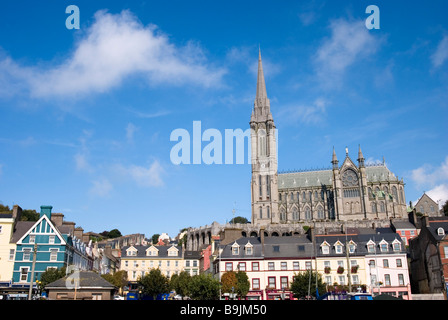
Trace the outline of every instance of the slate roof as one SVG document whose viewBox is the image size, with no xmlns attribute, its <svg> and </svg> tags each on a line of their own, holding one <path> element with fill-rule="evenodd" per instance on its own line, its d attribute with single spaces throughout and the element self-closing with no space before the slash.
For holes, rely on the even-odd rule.
<svg viewBox="0 0 448 320">
<path fill-rule="evenodd" d="M 14 229 L 13 235 L 11 239 L 11 243 L 16 243 L 36 222 L 37 221 L 18 221 L 15 226 L 15 231 Z"/>
<path fill-rule="evenodd" d="M 285 173 L 278 173 L 278 182 L 279 190 L 289 188 L 319 187 L 323 185 L 332 185 L 332 178 L 333 174 L 331 169 L 326 169 L 324 170 L 308 171 Z M 374 165 L 366 167 L 367 182 L 384 181 L 396 181 L 399 179 L 384 165 Z"/>
<path fill-rule="evenodd" d="M 121 257 L 124 258 L 143 258 L 141 257 L 148 258 L 148 257 L 155 258 L 166 258 L 177 259 L 181 257 L 182 257 L 182 247 L 180 246 L 170 246 L 172 245 L 164 246 L 154 246 L 158 251 L 158 256 L 147 256 L 146 250 L 152 246 L 137 245 L 133 245 L 131 246 L 126 246 L 122 247 L 121 252 Z M 131 247 L 133 247 L 138 250 L 137 251 L 137 255 L 135 256 L 128 256 L 126 250 Z M 172 247 L 174 247 L 178 249 L 178 256 L 168 256 L 168 250 Z"/>
<path fill-rule="evenodd" d="M 74 286 L 72 279 L 79 279 L 79 285 L 78 289 L 89 288 L 108 288 L 113 289 L 116 287 L 110 283 L 103 278 L 98 274 L 92 271 L 81 271 L 76 273 L 72 274 L 48 284 L 45 288 L 48 289 L 64 288 L 68 288 L 69 285 Z"/>
<path fill-rule="evenodd" d="M 448 232 L 448 221 L 430 221 L 429 227 L 427 227 L 428 230 L 437 241 L 439 241 L 443 240 Z M 444 232 L 444 234 L 442 235 L 438 235 L 438 230 L 439 228 L 443 228 Z"/>
</svg>

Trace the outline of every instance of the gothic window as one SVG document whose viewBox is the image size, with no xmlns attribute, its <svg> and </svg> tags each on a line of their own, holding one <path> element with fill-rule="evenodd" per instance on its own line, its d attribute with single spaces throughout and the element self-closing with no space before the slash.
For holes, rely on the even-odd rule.
<svg viewBox="0 0 448 320">
<path fill-rule="evenodd" d="M 310 220 L 312 219 L 311 215 L 311 211 L 309 207 L 306 207 L 305 210 L 305 218 L 306 220 Z"/>
<path fill-rule="evenodd" d="M 352 170 L 351 169 L 347 169 L 342 175 L 342 182 L 344 187 L 351 187 L 358 186 L 358 177 L 356 173 Z"/>
<path fill-rule="evenodd" d="M 270 177 L 268 174 L 266 177 L 266 183 L 267 197 L 270 197 Z"/>
<path fill-rule="evenodd" d="M 260 206 L 259 212 L 259 216 L 261 220 L 263 217 L 262 208 Z"/>
<path fill-rule="evenodd" d="M 373 198 L 373 194 L 371 186 L 370 188 L 369 186 L 368 191 L 369 198 Z"/>
<path fill-rule="evenodd" d="M 404 188 L 400 187 L 400 203 L 404 203 L 404 194 L 403 189 Z"/>
<path fill-rule="evenodd" d="M 314 193 L 314 198 L 317 202 L 318 198 L 318 194 L 316 190 Z"/>
<path fill-rule="evenodd" d="M 298 212 L 297 208 L 294 208 L 293 211 L 292 218 L 293 220 L 297 220 L 299 219 L 298 216 Z"/>
<path fill-rule="evenodd" d="M 301 200 L 300 199 L 300 194 L 298 191 L 296 194 L 297 201 Z"/>
<path fill-rule="evenodd" d="M 259 179 L 259 196 L 261 199 L 262 195 L 262 178 L 260 174 Z"/>
<path fill-rule="evenodd" d="M 380 212 L 385 212 L 385 206 L 384 202 L 381 201 L 380 204 Z"/>
<path fill-rule="evenodd" d="M 270 219 L 270 208 L 268 205 L 267 210 L 267 218 Z"/>
<path fill-rule="evenodd" d="M 375 202 L 373 202 L 371 203 L 372 213 L 377 213 L 377 207 Z"/>
<path fill-rule="evenodd" d="M 320 205 L 317 210 L 318 219 L 324 219 L 324 211 L 322 207 Z"/>
<path fill-rule="evenodd" d="M 392 188 L 392 192 L 394 200 L 394 202 L 397 202 L 398 200 L 398 194 L 397 189 L 394 185 Z"/>
<path fill-rule="evenodd" d="M 323 201 L 325 197 L 325 193 L 323 189 L 321 191 L 321 198 Z"/>
<path fill-rule="evenodd" d="M 302 194 L 302 201 L 305 202 L 306 200 L 306 194 L 304 191 Z"/>
<path fill-rule="evenodd" d="M 281 209 L 280 214 L 280 219 L 281 221 L 285 221 L 286 219 L 286 214 L 284 209 Z"/>
<path fill-rule="evenodd" d="M 291 203 L 294 199 L 294 197 L 293 193 L 291 193 L 290 197 Z"/>
<path fill-rule="evenodd" d="M 308 200 L 311 202 L 312 200 L 312 192 L 310 191 L 308 192 L 309 198 Z"/>
<path fill-rule="evenodd" d="M 259 155 L 262 156 L 266 156 L 266 133 L 264 129 L 260 129 L 259 132 Z"/>
<path fill-rule="evenodd" d="M 282 201 L 282 196 L 280 192 L 279 195 L 279 201 Z"/>
</svg>

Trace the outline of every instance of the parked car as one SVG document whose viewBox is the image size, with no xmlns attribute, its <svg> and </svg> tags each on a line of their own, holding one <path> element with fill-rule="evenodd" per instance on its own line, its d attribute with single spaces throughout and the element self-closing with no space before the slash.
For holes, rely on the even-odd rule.
<svg viewBox="0 0 448 320">
<path fill-rule="evenodd" d="M 114 298 L 112 299 L 117 300 L 124 300 L 124 297 L 119 295 L 114 295 Z"/>
</svg>

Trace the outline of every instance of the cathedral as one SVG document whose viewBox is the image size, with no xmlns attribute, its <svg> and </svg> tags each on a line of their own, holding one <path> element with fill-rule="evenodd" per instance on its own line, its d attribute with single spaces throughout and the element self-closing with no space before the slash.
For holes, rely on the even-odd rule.
<svg viewBox="0 0 448 320">
<path fill-rule="evenodd" d="M 250 121 L 251 139 L 252 179 L 251 178 L 252 224 L 268 226 L 274 224 L 292 224 L 300 222 L 332 221 L 383 220 L 407 218 L 407 214 L 403 180 L 399 180 L 387 167 L 384 162 L 380 164 L 366 164 L 360 146 L 358 152 L 356 162 L 351 159 L 346 148 L 345 157 L 340 164 L 334 148 L 331 160 L 332 168 L 324 170 L 278 173 L 277 145 L 275 131 L 275 123 L 271 112 L 269 99 L 267 94 L 260 51 L 259 53 L 257 84 L 255 101 Z"/>
<path fill-rule="evenodd" d="M 366 228 L 389 227 L 391 219 L 404 221 L 408 220 L 408 215 L 404 192 L 404 182 L 394 175 L 387 167 L 384 162 L 380 164 L 366 164 L 365 159 L 360 147 L 355 161 L 350 157 L 347 148 L 341 165 L 333 147 L 332 155 L 330 149 L 328 162 L 332 166 L 328 169 L 311 171 L 307 170 L 279 173 L 278 169 L 276 129 L 266 89 L 261 56 L 259 52 L 256 94 L 250 121 L 251 165 L 252 174 L 251 181 L 251 224 L 221 224 L 214 222 L 210 225 L 197 228 L 189 228 L 187 235 L 188 250 L 197 250 L 212 243 L 212 239 L 223 233 L 220 241 L 234 239 L 242 236 L 259 237 L 263 231 L 264 236 L 292 236 L 305 233 L 311 225 L 318 233 L 324 234 L 331 231 L 342 231 L 348 228 Z"/>
</svg>

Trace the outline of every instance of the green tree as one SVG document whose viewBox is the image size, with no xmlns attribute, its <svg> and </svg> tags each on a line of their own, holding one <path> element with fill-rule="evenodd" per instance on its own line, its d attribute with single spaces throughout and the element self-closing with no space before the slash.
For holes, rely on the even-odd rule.
<svg viewBox="0 0 448 320">
<path fill-rule="evenodd" d="M 220 285 L 219 280 L 215 279 L 209 274 L 202 274 L 198 275 L 192 276 L 189 286 L 190 297 L 195 300 L 215 300 L 219 299 L 219 291 Z"/>
<path fill-rule="evenodd" d="M 151 239 L 152 239 L 152 243 L 155 244 L 157 244 L 160 234 L 154 234 Z"/>
<path fill-rule="evenodd" d="M 447 199 L 445 203 L 442 207 L 442 211 L 445 216 L 448 216 L 448 201 Z"/>
<path fill-rule="evenodd" d="M 120 237 L 122 236 L 121 232 L 117 229 L 112 229 L 114 230 L 109 231 L 108 236 L 110 238 L 115 238 Z"/>
<path fill-rule="evenodd" d="M 137 281 L 142 288 L 142 292 L 143 294 L 152 296 L 155 300 L 158 294 L 169 293 L 169 283 L 168 278 L 163 275 L 159 269 L 153 269 L 148 273 L 146 274 Z"/>
<path fill-rule="evenodd" d="M 182 299 L 187 296 L 189 296 L 189 286 L 191 279 L 191 277 L 189 273 L 185 271 L 180 272 L 182 273 L 173 275 L 170 280 L 170 284 L 171 288 L 175 290 L 177 294 L 181 295 Z"/>
<path fill-rule="evenodd" d="M 128 282 L 127 276 L 127 272 L 123 270 L 119 270 L 121 271 L 118 271 L 113 274 L 105 274 L 101 275 L 103 278 L 115 286 L 122 290 L 124 286 L 126 286 Z"/>
<path fill-rule="evenodd" d="M 6 206 L 0 203 L 0 213 L 12 213 L 12 211 L 7 204 Z"/>
<path fill-rule="evenodd" d="M 41 274 L 39 286 L 41 290 L 42 289 L 47 285 L 50 283 L 62 278 L 67 275 L 66 274 L 66 267 L 55 269 L 57 268 L 50 268 L 45 271 Z"/>
<path fill-rule="evenodd" d="M 245 297 L 249 291 L 250 287 L 250 284 L 249 279 L 245 271 L 239 271 L 236 273 L 237 283 L 237 287 L 236 292 L 239 297 Z"/>
<path fill-rule="evenodd" d="M 311 296 L 316 297 L 316 272 L 308 270 L 305 272 L 294 275 L 292 284 L 291 285 L 291 290 L 296 298 L 303 298 L 307 297 L 309 291 Z M 317 286 L 319 295 L 326 293 L 326 287 L 322 280 L 321 274 L 317 273 Z"/>
<path fill-rule="evenodd" d="M 22 210 L 22 212 L 20 220 L 23 221 L 38 221 L 40 217 L 40 213 L 36 212 L 36 210 L 26 209 L 27 210 Z"/>
<path fill-rule="evenodd" d="M 239 223 L 244 224 L 248 223 L 249 222 L 247 218 L 239 216 L 236 217 L 232 219 L 231 219 L 230 223 L 233 224 Z"/>
</svg>

